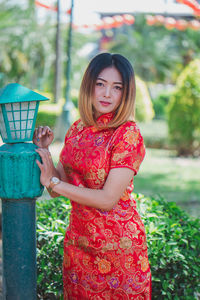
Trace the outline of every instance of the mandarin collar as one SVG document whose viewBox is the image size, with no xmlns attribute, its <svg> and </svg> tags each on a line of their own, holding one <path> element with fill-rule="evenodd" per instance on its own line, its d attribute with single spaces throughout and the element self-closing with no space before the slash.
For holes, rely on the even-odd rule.
<svg viewBox="0 0 200 300">
<path fill-rule="evenodd" d="M 97 124 L 100 126 L 105 126 L 113 119 L 114 115 L 114 113 L 112 112 L 108 113 L 102 115 L 97 118 Z"/>
</svg>

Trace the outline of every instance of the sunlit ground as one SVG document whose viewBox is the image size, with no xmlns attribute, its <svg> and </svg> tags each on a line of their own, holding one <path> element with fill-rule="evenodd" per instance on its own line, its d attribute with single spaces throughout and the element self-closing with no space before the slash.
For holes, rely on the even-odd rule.
<svg viewBox="0 0 200 300">
<path fill-rule="evenodd" d="M 196 159 L 188 158 L 180 158 L 175 156 L 173 151 L 153 149 L 146 149 L 146 156 L 142 164 L 139 172 L 135 179 L 135 193 L 141 193 L 147 196 L 159 195 L 163 196 L 166 200 L 175 202 L 185 209 L 186 211 L 194 216 L 200 217 L 200 158 Z M 62 143 L 54 143 L 50 148 L 54 162 L 57 162 L 59 158 L 59 154 L 62 148 Z M 42 197 L 49 197 L 46 193 Z"/>
<path fill-rule="evenodd" d="M 135 179 L 135 192 L 143 194 L 147 196 L 159 195 L 163 196 L 166 200 L 175 202 L 184 208 L 188 212 L 195 216 L 200 217 L 200 167 L 199 169 L 200 162 L 200 158 L 196 159 L 190 158 L 181 158 L 174 156 L 173 152 L 167 150 L 147 149 L 146 156 L 139 172 Z"/>
</svg>

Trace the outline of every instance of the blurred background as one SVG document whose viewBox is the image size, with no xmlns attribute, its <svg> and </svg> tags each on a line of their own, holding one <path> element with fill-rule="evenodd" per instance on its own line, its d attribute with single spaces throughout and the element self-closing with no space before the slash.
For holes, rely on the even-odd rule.
<svg viewBox="0 0 200 300">
<path fill-rule="evenodd" d="M 200 1 L 194 0 L 144 0 L 136 1 L 124 0 L 119 3 L 113 0 L 105 1 L 83 0 L 42 0 L 38 1 L 30 0 L 0 0 L 0 88 L 12 82 L 17 82 L 25 86 L 49 97 L 48 103 L 41 103 L 37 120 L 38 125 L 48 125 L 55 130 L 55 140 L 51 148 L 55 162 L 58 161 L 60 149 L 67 129 L 72 122 L 79 117 L 77 106 L 78 95 L 81 78 L 90 59 L 98 53 L 107 51 L 119 53 L 126 56 L 133 64 L 136 76 L 137 90 L 136 119 L 143 135 L 147 150 L 147 154 L 139 172 L 135 179 L 135 191 L 147 196 L 160 195 L 168 201 L 174 201 L 193 216 L 200 217 L 200 115 Z"/>
</svg>

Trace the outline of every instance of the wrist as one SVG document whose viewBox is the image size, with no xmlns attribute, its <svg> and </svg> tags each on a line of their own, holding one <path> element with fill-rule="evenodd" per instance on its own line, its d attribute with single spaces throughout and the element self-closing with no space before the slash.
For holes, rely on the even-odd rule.
<svg viewBox="0 0 200 300">
<path fill-rule="evenodd" d="M 50 193 L 51 192 L 52 192 L 54 187 L 61 182 L 59 178 L 54 176 L 52 177 L 51 178 L 49 182 L 48 186 L 46 186 Z"/>
<path fill-rule="evenodd" d="M 51 181 L 51 178 L 48 179 L 48 180 L 44 182 L 44 186 L 48 189 Z"/>
</svg>

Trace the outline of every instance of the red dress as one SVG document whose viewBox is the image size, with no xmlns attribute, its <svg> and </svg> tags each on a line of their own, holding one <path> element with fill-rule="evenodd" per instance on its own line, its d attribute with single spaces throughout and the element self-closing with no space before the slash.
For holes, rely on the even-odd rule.
<svg viewBox="0 0 200 300">
<path fill-rule="evenodd" d="M 78 204 L 71 199 L 72 207 L 69 226 L 66 232 L 64 243 L 63 277 L 64 291 L 64 299 L 77 300 L 91 299 L 96 300 L 126 300 L 131 299 L 144 300 L 151 299 L 151 275 L 148 260 L 146 239 L 144 226 L 136 209 L 136 204 L 131 194 L 133 190 L 133 183 L 132 181 L 119 201 L 111 211 L 104 211 Z M 145 154 L 145 150 L 142 137 L 138 128 L 134 122 L 128 121 L 116 129 L 109 129 L 99 130 L 92 126 L 86 128 L 79 119 L 70 128 L 65 139 L 65 144 L 60 155 L 60 160 L 63 165 L 69 184 L 95 189 L 102 189 L 110 169 L 114 168 L 127 167 L 137 172 Z M 101 115 L 98 120 L 99 124 L 106 124 L 112 119 L 112 113 Z"/>
</svg>

